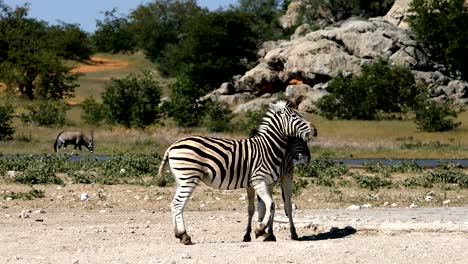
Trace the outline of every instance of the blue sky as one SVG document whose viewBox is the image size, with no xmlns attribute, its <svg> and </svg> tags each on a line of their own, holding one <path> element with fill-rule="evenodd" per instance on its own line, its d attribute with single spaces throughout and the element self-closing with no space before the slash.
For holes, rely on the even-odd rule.
<svg viewBox="0 0 468 264">
<path fill-rule="evenodd" d="M 102 12 L 112 10 L 115 6 L 117 9 L 119 14 L 128 14 L 130 10 L 134 9 L 139 5 L 153 1 L 149 0 L 3 0 L 8 6 L 13 7 L 26 3 L 30 3 L 29 17 L 31 17 L 46 21 L 50 24 L 57 24 L 58 21 L 62 21 L 66 23 L 79 24 L 82 29 L 88 32 L 93 32 L 95 29 L 95 21 L 104 19 Z M 238 0 L 197 0 L 198 5 L 202 7 L 208 7 L 211 11 L 221 7 L 227 7 L 231 4 L 236 4 Z"/>
</svg>

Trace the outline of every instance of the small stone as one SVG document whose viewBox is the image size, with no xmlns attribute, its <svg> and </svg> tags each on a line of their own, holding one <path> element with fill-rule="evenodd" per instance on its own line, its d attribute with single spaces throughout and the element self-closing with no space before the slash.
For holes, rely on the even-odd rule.
<svg viewBox="0 0 468 264">
<path fill-rule="evenodd" d="M 361 206 L 357 205 L 353 205 L 355 204 L 351 205 L 346 209 L 352 210 L 356 210 L 361 209 Z"/>
<path fill-rule="evenodd" d="M 364 204 L 360 207 L 363 208 L 371 208 L 372 206 L 372 204 L 368 203 L 366 204 Z"/>
<path fill-rule="evenodd" d="M 413 202 L 409 207 L 412 208 L 416 208 L 419 206 L 417 205 Z"/>
<path fill-rule="evenodd" d="M 99 213 L 107 213 L 107 210 L 100 210 Z"/>
<path fill-rule="evenodd" d="M 79 264 L 79 259 L 76 259 L 72 261 L 72 264 Z"/>
<path fill-rule="evenodd" d="M 399 205 L 397 203 L 393 203 L 392 202 L 391 207 L 397 207 Z"/>
<path fill-rule="evenodd" d="M 85 201 L 89 200 L 90 197 L 89 194 L 85 193 L 83 193 L 80 195 L 80 199 L 81 201 Z"/>
<path fill-rule="evenodd" d="M 183 258 L 181 259 L 191 259 L 191 257 L 187 252 L 183 252 L 181 257 Z"/>
<path fill-rule="evenodd" d="M 448 205 L 451 201 L 452 200 L 448 199 L 443 201 L 443 205 L 448 206 Z"/>
<path fill-rule="evenodd" d="M 388 206 L 389 204 L 389 202 L 384 202 L 383 206 Z"/>
</svg>

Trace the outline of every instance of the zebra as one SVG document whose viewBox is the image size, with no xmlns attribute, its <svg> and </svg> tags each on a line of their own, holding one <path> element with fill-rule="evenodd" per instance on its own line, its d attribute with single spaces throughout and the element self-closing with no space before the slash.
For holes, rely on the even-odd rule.
<svg viewBox="0 0 468 264">
<path fill-rule="evenodd" d="M 285 157 L 281 164 L 280 181 L 282 192 L 282 197 L 284 204 L 284 209 L 290 225 L 290 229 L 291 239 L 298 240 L 298 236 L 294 224 L 292 216 L 292 201 L 291 203 L 292 193 L 293 167 L 296 164 L 305 164 L 309 162 L 311 155 L 307 143 L 301 139 L 297 138 L 289 138 L 287 144 Z M 255 208 L 254 203 L 254 197 L 255 191 L 251 186 L 247 188 L 248 205 L 248 219 L 246 231 L 243 240 L 245 242 L 251 241 L 250 233 L 252 229 L 251 226 L 253 216 Z M 257 195 L 257 202 L 258 222 L 262 222 L 265 215 L 265 204 L 261 198 Z M 271 234 L 267 237 L 267 241 L 275 241 L 276 239 L 273 233 L 273 230 L 269 230 L 268 233 Z M 274 184 L 273 183 L 269 188 L 271 194 Z"/>
<path fill-rule="evenodd" d="M 192 244 L 191 239 L 186 230 L 183 215 L 184 208 L 189 198 L 200 181 L 211 187 L 226 190 L 251 187 L 255 192 L 265 203 L 265 216 L 255 231 L 256 237 L 264 235 L 268 238 L 266 231 L 267 226 L 272 227 L 275 207 L 269 186 L 277 182 L 280 176 L 280 166 L 285 154 L 288 137 L 297 137 L 307 142 L 310 134 L 316 135 L 315 129 L 296 111 L 288 106 L 288 102 L 280 100 L 270 105 L 257 129 L 256 135 L 250 138 L 238 140 L 223 139 L 203 136 L 190 136 L 179 140 L 171 145 L 166 151 L 159 167 L 158 175 L 162 179 L 165 164 L 169 163 L 170 169 L 177 186 L 171 206 L 173 216 L 174 230 L 175 237 L 179 239 L 181 243 L 188 245 Z M 164 184 L 163 179 L 160 184 Z"/>
<path fill-rule="evenodd" d="M 94 149 L 94 134 L 92 130 L 91 135 L 91 140 L 81 132 L 71 132 L 63 131 L 58 134 L 54 143 L 54 150 L 58 155 L 60 149 L 63 145 L 64 150 L 66 150 L 67 145 L 70 144 L 74 145 L 74 149 L 70 155 L 73 155 L 77 147 L 79 148 L 81 154 L 82 156 L 82 146 L 84 146 L 91 152 L 89 153 L 93 153 Z"/>
</svg>

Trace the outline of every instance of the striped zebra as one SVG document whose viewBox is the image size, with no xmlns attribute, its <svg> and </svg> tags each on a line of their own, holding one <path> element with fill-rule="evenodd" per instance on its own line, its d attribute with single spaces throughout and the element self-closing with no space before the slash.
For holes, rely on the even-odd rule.
<svg viewBox="0 0 468 264">
<path fill-rule="evenodd" d="M 290 225 L 290 229 L 291 239 L 296 240 L 298 239 L 292 216 L 292 190 L 293 170 L 294 164 L 305 164 L 309 162 L 311 157 L 307 142 L 298 138 L 289 138 L 287 144 L 285 157 L 281 164 L 280 181 L 282 192 L 282 197 L 284 204 L 284 209 Z M 247 195 L 249 204 L 248 211 L 248 219 L 246 231 L 243 240 L 245 242 L 251 241 L 250 233 L 252 229 L 251 224 L 255 208 L 254 201 L 255 190 L 251 187 L 247 187 Z M 257 202 L 258 222 L 262 222 L 265 215 L 265 204 L 261 198 L 257 195 Z M 264 239 L 267 241 L 277 241 L 273 233 L 273 229 L 269 229 L 267 232 L 268 236 Z M 271 194 L 274 184 L 268 186 Z"/>
<path fill-rule="evenodd" d="M 297 137 L 307 141 L 311 133 L 316 134 L 312 129 L 310 124 L 297 112 L 288 106 L 287 101 L 279 101 L 270 105 L 259 126 L 256 135 L 250 138 L 241 140 L 233 140 L 199 136 L 193 136 L 181 139 L 173 144 L 166 150 L 160 166 L 158 174 L 162 177 L 165 165 L 169 163 L 170 169 L 177 186 L 175 195 L 171 205 L 175 236 L 180 239 L 180 242 L 187 245 L 192 244 L 190 236 L 186 232 L 183 215 L 184 207 L 200 180 L 210 187 L 228 190 L 251 187 L 255 192 L 265 203 L 265 216 L 255 231 L 257 237 L 265 234 L 266 226 L 272 227 L 275 207 L 269 187 L 279 180 L 281 169 L 280 165 L 284 159 L 288 137 Z"/>
</svg>

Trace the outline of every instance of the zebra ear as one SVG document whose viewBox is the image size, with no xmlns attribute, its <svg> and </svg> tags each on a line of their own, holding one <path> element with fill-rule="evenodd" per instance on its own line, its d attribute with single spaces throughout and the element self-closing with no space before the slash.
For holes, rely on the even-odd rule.
<svg viewBox="0 0 468 264">
<path fill-rule="evenodd" d="M 282 114 L 286 111 L 287 103 L 284 101 L 278 101 L 278 102 L 270 104 L 270 108 L 276 113 L 280 113 Z"/>
</svg>

